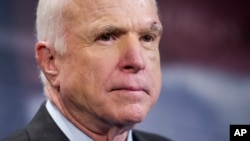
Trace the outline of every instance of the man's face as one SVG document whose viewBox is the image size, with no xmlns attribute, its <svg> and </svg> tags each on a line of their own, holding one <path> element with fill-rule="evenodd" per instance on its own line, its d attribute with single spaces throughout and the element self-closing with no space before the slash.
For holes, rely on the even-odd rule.
<svg viewBox="0 0 250 141">
<path fill-rule="evenodd" d="M 67 32 L 66 40 L 67 46 L 67 53 L 58 58 L 57 63 L 60 69 L 58 77 L 60 82 L 60 93 L 64 105 L 71 115 L 78 120 L 95 119 L 97 118 L 109 124 L 122 124 L 137 123 L 142 121 L 159 96 L 161 85 L 160 59 L 158 46 L 162 30 L 155 5 L 152 0 L 88 0 L 90 1 L 75 0 L 74 4 L 70 5 L 68 12 L 65 16 L 67 20 L 66 26 Z"/>
</svg>

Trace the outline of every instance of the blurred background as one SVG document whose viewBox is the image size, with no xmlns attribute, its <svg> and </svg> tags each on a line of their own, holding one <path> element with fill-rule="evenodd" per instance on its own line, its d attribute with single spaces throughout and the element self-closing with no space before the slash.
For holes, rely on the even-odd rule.
<svg viewBox="0 0 250 141">
<path fill-rule="evenodd" d="M 166 136 L 175 141 L 229 141 L 229 124 L 250 124 L 250 12 L 250 1 L 244 0 L 158 0 L 162 21 L 164 25 L 164 34 L 160 46 L 162 62 L 163 82 L 161 94 L 158 102 L 153 108 L 144 122 L 138 125 L 137 128 Z M 34 28 L 35 14 L 37 0 L 2 0 L 0 3 L 0 139 L 12 132 L 25 126 L 31 119 L 45 98 L 40 81 L 38 77 L 38 71 L 34 55 L 34 46 L 36 41 Z"/>
</svg>

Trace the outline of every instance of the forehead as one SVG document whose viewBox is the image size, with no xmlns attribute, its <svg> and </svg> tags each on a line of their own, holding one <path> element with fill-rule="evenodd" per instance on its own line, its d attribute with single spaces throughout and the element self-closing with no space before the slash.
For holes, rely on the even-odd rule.
<svg viewBox="0 0 250 141">
<path fill-rule="evenodd" d="M 106 17 L 110 18 L 110 16 L 126 16 L 127 19 L 128 18 L 138 18 L 138 16 L 143 17 L 147 16 L 151 17 L 149 15 L 158 17 L 157 9 L 154 0 L 70 0 L 67 5 L 65 9 L 63 14 L 66 20 L 72 22 L 89 21 L 97 19 L 101 17 Z"/>
<path fill-rule="evenodd" d="M 68 1 L 68 4 L 76 7 L 94 9 L 102 7 L 111 6 L 120 7 L 133 6 L 138 8 L 147 6 L 147 4 L 152 5 L 150 6 L 155 6 L 154 0 L 72 0 Z"/>
</svg>

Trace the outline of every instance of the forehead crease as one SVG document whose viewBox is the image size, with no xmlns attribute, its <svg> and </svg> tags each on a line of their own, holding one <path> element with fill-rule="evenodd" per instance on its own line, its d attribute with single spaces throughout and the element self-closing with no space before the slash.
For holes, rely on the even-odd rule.
<svg viewBox="0 0 250 141">
<path fill-rule="evenodd" d="M 152 1 L 153 0 L 137 0 L 137 2 L 133 2 L 128 0 L 113 0 L 112 3 L 108 0 L 70 0 L 68 3 L 67 7 L 66 5 L 66 10 L 69 14 L 74 11 L 76 12 L 80 10 L 84 12 L 87 12 L 87 10 L 102 10 L 108 8 L 115 8 L 115 7 L 120 9 L 122 8 L 123 10 L 129 7 L 136 7 L 137 9 L 143 7 L 145 7 L 149 1 L 153 2 Z M 153 3 L 151 4 L 154 5 Z"/>
<path fill-rule="evenodd" d="M 80 10 L 82 10 L 81 6 L 76 2 L 79 0 L 73 0 L 69 2 L 68 3 L 65 7 L 62 12 L 63 12 L 63 16 L 66 21 L 69 22 L 75 19 L 76 19 L 77 15 L 78 17 L 79 15 Z"/>
<path fill-rule="evenodd" d="M 83 16 L 85 14 L 89 13 L 92 8 L 92 10 L 96 8 L 97 8 L 98 5 L 100 5 L 98 1 L 99 0 L 70 0 L 66 6 L 65 7 L 64 11 L 63 11 L 67 18 L 74 17 L 76 18 L 76 16 L 79 17 L 79 16 Z"/>
<path fill-rule="evenodd" d="M 103 0 L 70 0 L 63 11 L 63 15 L 65 20 L 67 20 L 64 22 L 71 23 L 80 23 L 84 21 L 93 19 L 95 17 L 101 17 L 104 19 L 106 19 L 104 15 L 103 14 L 107 12 L 111 12 L 114 14 L 116 14 L 118 12 L 114 13 L 115 9 L 114 10 L 110 10 L 110 8 L 117 8 L 122 11 L 123 14 L 130 14 L 128 15 L 132 18 L 136 18 L 137 20 L 137 17 L 133 17 L 137 14 L 131 14 L 131 10 L 128 10 L 132 7 L 136 6 L 137 9 L 139 9 L 133 12 L 143 12 L 139 10 L 140 8 L 145 6 L 143 5 L 152 0 L 146 1 L 148 0 L 138 0 L 138 2 L 133 2 L 135 3 L 131 4 L 131 1 L 123 0 L 117 1 L 119 0 L 114 0 L 114 2 L 110 3 L 109 1 Z M 158 29 L 156 25 L 155 25 L 151 27 L 153 31 L 153 29 Z M 154 5 L 153 2 L 152 5 Z M 144 14 L 142 13 L 141 13 L 142 15 Z M 123 2 L 121 3 L 118 2 Z M 123 6 L 120 5 L 122 4 Z M 104 11 L 107 10 L 106 12 Z"/>
<path fill-rule="evenodd" d="M 115 4 L 110 5 L 110 3 L 105 5 L 105 3 L 104 1 L 96 0 L 71 0 L 65 7 L 63 10 L 63 15 L 66 20 L 71 20 L 69 21 L 75 20 L 81 16 L 86 16 L 90 14 L 91 13 L 97 13 L 102 14 L 102 12 L 101 11 L 108 8 L 112 8 L 115 7 Z"/>
</svg>

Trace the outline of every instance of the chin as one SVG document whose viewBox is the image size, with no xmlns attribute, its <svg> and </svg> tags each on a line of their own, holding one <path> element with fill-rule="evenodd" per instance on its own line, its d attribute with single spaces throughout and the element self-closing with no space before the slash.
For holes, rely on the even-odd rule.
<svg viewBox="0 0 250 141">
<path fill-rule="evenodd" d="M 136 108 L 130 108 L 129 111 L 123 113 L 124 117 L 125 117 L 124 120 L 125 121 L 129 123 L 136 124 L 142 122 L 145 118 L 147 114 L 148 110 Z"/>
<path fill-rule="evenodd" d="M 141 123 L 144 119 L 145 117 L 140 116 L 142 117 L 140 117 L 136 116 L 138 117 L 133 117 L 127 120 L 128 123 L 135 124 Z"/>
<path fill-rule="evenodd" d="M 135 103 L 133 104 L 128 104 L 121 106 L 117 106 L 116 109 L 113 105 L 113 108 L 109 108 L 108 112 L 104 112 L 102 117 L 104 118 L 104 116 L 106 120 L 114 124 L 123 125 L 134 125 L 143 121 L 147 115 L 147 114 L 151 107 L 150 106 L 148 103 Z"/>
</svg>

